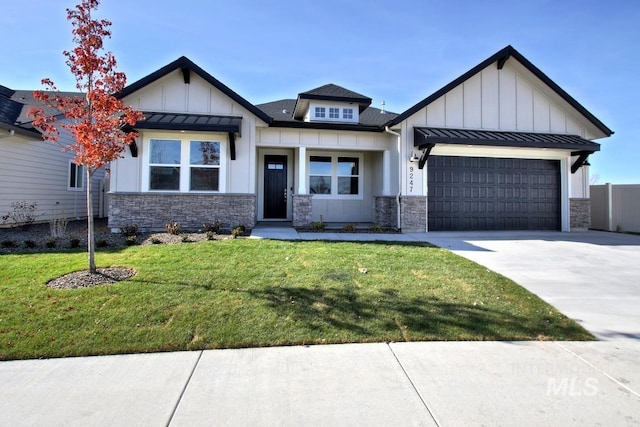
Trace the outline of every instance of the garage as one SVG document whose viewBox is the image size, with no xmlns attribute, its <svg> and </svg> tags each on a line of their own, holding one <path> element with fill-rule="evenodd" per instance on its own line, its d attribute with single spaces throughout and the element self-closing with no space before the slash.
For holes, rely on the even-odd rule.
<svg viewBox="0 0 640 427">
<path fill-rule="evenodd" d="M 445 156 L 430 155 L 427 162 L 428 190 L 428 231 L 499 230 L 561 230 L 561 203 L 560 160 Z"/>
</svg>

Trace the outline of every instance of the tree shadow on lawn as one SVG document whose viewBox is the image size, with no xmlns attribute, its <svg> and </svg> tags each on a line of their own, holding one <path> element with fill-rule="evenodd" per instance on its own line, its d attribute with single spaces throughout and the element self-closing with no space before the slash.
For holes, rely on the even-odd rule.
<svg viewBox="0 0 640 427">
<path fill-rule="evenodd" d="M 588 340 L 594 338 L 578 325 L 560 314 L 549 316 L 526 317 L 491 308 L 447 301 L 432 296 L 418 297 L 406 297 L 394 289 L 384 289 L 375 293 L 362 294 L 355 286 L 338 287 L 334 286 L 318 286 L 314 288 L 273 286 L 266 289 L 243 290 L 253 297 L 263 299 L 280 317 L 287 317 L 297 322 L 303 322 L 309 329 L 322 330 L 328 327 L 344 331 L 365 341 L 369 337 L 390 337 L 389 341 L 434 340 L 530 340 L 547 339 L 570 340 Z"/>
</svg>

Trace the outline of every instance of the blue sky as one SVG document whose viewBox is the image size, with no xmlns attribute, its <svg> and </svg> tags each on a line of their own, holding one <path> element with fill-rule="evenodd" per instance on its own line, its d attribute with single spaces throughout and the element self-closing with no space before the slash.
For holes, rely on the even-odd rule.
<svg viewBox="0 0 640 427">
<path fill-rule="evenodd" d="M 378 108 L 383 99 L 388 110 L 401 113 L 510 43 L 521 53 L 616 133 L 612 137 L 600 140 L 603 148 L 590 159 L 592 183 L 640 183 L 640 3 L 635 0 L 470 1 L 390 0 L 259 1 L 241 0 L 102 0 L 97 16 L 113 20 L 113 35 L 107 44 L 131 83 L 184 54 L 249 101 L 257 104 L 284 98 L 295 98 L 298 93 L 332 82 L 371 97 Z M 74 82 L 60 52 L 73 47 L 65 9 L 78 3 L 73 0 L 25 0 L 5 2 L 0 20 L 0 83 L 14 89 L 39 89 L 41 78 L 50 77 L 63 90 L 74 90 Z"/>
</svg>

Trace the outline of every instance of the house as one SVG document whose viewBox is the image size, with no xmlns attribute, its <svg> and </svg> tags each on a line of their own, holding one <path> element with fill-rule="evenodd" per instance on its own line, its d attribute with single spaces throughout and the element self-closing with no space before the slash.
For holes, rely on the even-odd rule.
<svg viewBox="0 0 640 427">
<path fill-rule="evenodd" d="M 216 219 L 230 226 L 242 224 L 250 228 L 259 222 L 291 221 L 297 227 L 321 220 L 325 222 L 373 223 L 409 231 L 462 230 L 563 230 L 586 228 L 589 224 L 588 156 L 600 149 L 596 139 L 610 136 L 613 132 L 512 47 L 508 46 L 399 115 L 372 107 L 370 97 L 330 84 L 300 93 L 296 97 L 255 106 L 184 56 L 125 88 L 118 96 L 128 104 L 144 112 L 147 119 L 133 126 L 140 135 L 123 157 L 112 164 L 109 224 L 114 229 L 133 223 L 144 229 L 162 229 L 170 219 L 193 229 Z"/>
<path fill-rule="evenodd" d="M 43 140 L 41 133 L 30 125 L 31 119 L 26 115 L 29 107 L 35 105 L 33 91 L 13 90 L 0 85 L 0 217 L 14 212 L 14 202 L 25 202 L 29 205 L 35 204 L 34 218 L 36 222 L 44 222 L 64 218 L 69 219 L 86 218 L 86 178 L 82 166 L 77 166 L 72 162 L 73 152 L 62 152 L 60 146 Z M 95 214 L 101 213 L 99 207 L 104 206 L 103 213 L 107 210 L 102 201 L 100 189 L 106 175 L 102 170 L 95 173 L 92 181 L 94 198 Z M 0 219 L 0 227 L 16 225 L 10 216 L 5 222 Z M 67 133 L 61 133 L 61 143 L 68 142 L 70 137 Z"/>
</svg>

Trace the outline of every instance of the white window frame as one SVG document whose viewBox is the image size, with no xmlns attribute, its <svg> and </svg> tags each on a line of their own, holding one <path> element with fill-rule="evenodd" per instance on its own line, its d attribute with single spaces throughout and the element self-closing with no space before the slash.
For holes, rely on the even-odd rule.
<svg viewBox="0 0 640 427">
<path fill-rule="evenodd" d="M 314 109 L 314 117 L 318 119 L 326 119 L 326 107 L 320 106 L 316 106 Z"/>
<path fill-rule="evenodd" d="M 67 181 L 67 191 L 83 191 L 85 187 L 84 188 L 85 178 L 85 169 L 83 165 L 76 165 L 73 160 L 69 160 L 68 164 L 69 164 L 68 168 Z M 75 184 L 73 187 L 71 184 L 72 171 L 76 170 L 75 171 Z M 80 172 L 78 175 L 78 171 Z M 78 183 L 80 184 L 78 187 Z"/>
<path fill-rule="evenodd" d="M 336 153 L 332 152 L 313 151 L 307 153 L 306 162 L 306 168 L 307 190 L 314 198 L 325 199 L 360 200 L 364 198 L 363 184 L 364 180 L 364 169 L 363 154 L 359 153 L 345 152 Z M 319 176 L 312 173 L 310 168 L 311 158 L 316 156 L 331 158 L 331 194 L 312 194 L 310 191 L 311 176 Z M 359 175 L 338 175 L 338 157 L 350 157 L 358 159 L 358 163 Z M 358 176 L 358 194 L 338 194 L 338 177 L 351 177 Z"/>
<path fill-rule="evenodd" d="M 353 120 L 354 116 L 354 109 L 352 108 L 343 108 L 342 111 L 342 119 L 349 120 Z"/>
<path fill-rule="evenodd" d="M 340 119 L 340 108 L 338 107 L 329 107 L 329 119 L 337 120 Z"/>
<path fill-rule="evenodd" d="M 177 134 L 173 133 L 155 134 L 145 134 L 143 140 L 143 162 L 141 182 L 142 191 L 154 193 L 178 193 L 201 194 L 215 194 L 227 192 L 226 180 L 228 161 L 227 156 L 228 136 L 225 134 Z M 151 149 L 151 140 L 159 140 L 173 140 L 180 141 L 181 145 L 180 165 L 175 165 L 180 168 L 180 182 L 178 190 L 153 190 L 149 187 L 151 186 L 150 177 L 151 167 L 157 165 L 150 163 Z M 213 166 L 197 165 L 191 165 L 190 158 L 190 145 L 192 141 L 217 142 L 220 144 L 220 165 Z M 219 169 L 218 184 L 218 190 L 203 190 L 191 191 L 190 187 L 191 167 L 215 167 Z"/>
</svg>

